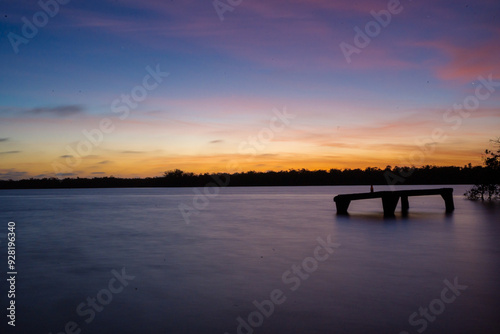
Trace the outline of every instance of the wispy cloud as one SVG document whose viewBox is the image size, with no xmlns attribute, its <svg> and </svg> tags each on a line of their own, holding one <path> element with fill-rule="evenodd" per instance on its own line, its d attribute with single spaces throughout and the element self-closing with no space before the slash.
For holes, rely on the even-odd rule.
<svg viewBox="0 0 500 334">
<path fill-rule="evenodd" d="M 447 80 L 461 80 L 465 82 L 475 80 L 478 75 L 486 75 L 491 74 L 495 77 L 499 77 L 498 68 L 498 55 L 500 51 L 500 47 L 496 44 L 491 45 L 484 45 L 473 48 L 451 48 L 445 51 L 449 53 L 452 60 L 448 66 L 441 67 L 437 72 L 440 78 Z"/>
<path fill-rule="evenodd" d="M 0 142 L 5 142 L 9 140 L 9 138 L 0 138 Z"/>
<path fill-rule="evenodd" d="M 0 152 L 0 154 L 16 154 L 22 152 L 20 151 L 7 151 L 3 152 Z"/>
<path fill-rule="evenodd" d="M 82 106 L 78 105 L 60 105 L 62 106 L 50 107 L 39 107 L 27 110 L 28 113 L 33 114 L 46 114 L 58 117 L 66 117 L 86 112 Z"/>
<path fill-rule="evenodd" d="M 146 152 L 141 151 L 125 150 L 127 151 L 123 151 L 120 153 L 129 154 L 141 154 Z"/>
<path fill-rule="evenodd" d="M 28 173 L 24 171 L 18 171 L 15 169 L 0 169 L 0 179 L 8 180 L 10 179 L 15 180 L 20 179 L 28 175 Z"/>
<path fill-rule="evenodd" d="M 78 176 L 78 174 L 76 173 L 59 173 L 61 174 L 56 174 L 60 177 L 69 177 Z"/>
<path fill-rule="evenodd" d="M 451 43 L 445 40 L 434 40 L 432 41 L 425 41 L 413 42 L 414 46 L 418 48 L 425 48 L 436 51 L 441 57 L 441 61 L 434 61 L 431 65 L 435 72 L 437 77 L 442 80 L 457 80 L 461 82 L 469 82 L 475 80 L 480 75 L 484 75 L 492 74 L 495 79 L 500 76 L 498 72 L 497 60 L 500 50 L 499 46 L 490 42 L 475 43 L 475 45 L 460 46 Z M 500 31 L 496 34 L 500 37 Z"/>
</svg>

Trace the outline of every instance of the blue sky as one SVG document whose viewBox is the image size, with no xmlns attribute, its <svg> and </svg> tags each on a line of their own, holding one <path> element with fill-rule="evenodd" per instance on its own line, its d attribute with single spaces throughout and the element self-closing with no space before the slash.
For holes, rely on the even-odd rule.
<svg viewBox="0 0 500 334">
<path fill-rule="evenodd" d="M 239 170 L 277 170 L 294 168 L 327 169 L 411 164 L 460 165 L 481 163 L 481 154 L 499 134 L 500 117 L 499 71 L 500 3 L 492 0 L 468 1 L 301 1 L 244 1 L 223 14 L 222 22 L 211 1 L 71 1 L 65 4 L 50 0 L 46 11 L 36 2 L 21 1 L 0 3 L 0 60 L 3 68 L 0 83 L 0 178 L 109 175 L 120 176 L 155 176 L 174 168 L 196 172 L 226 172 L 229 162 L 237 162 Z M 140 92 L 148 67 L 169 73 L 132 108 L 125 120 L 112 110 L 112 102 L 134 92 Z M 366 24 L 376 28 L 368 44 L 346 58 L 340 46 L 345 43 L 355 47 L 356 26 L 367 35 Z M 295 116 L 278 134 L 275 130 L 269 140 L 269 124 L 277 109 Z M 257 153 L 250 157 L 237 148 L 252 137 L 260 138 Z M 33 24 L 34 19 L 42 20 L 36 36 L 28 38 L 22 33 L 26 20 Z M 443 116 L 453 105 L 477 102 L 462 113 L 457 110 Z M 19 44 L 17 54 L 11 42 L 13 34 L 27 39 L 27 44 Z M 373 12 L 384 19 L 391 8 L 396 9 L 384 26 L 375 20 Z M 112 122 L 114 129 L 106 134 L 99 129 L 103 119 Z M 93 144 L 84 134 L 94 130 L 103 132 Z M 432 150 L 422 151 L 419 142 L 433 142 Z M 437 128 L 446 135 L 433 136 Z M 480 77 L 491 83 L 487 88 Z"/>
</svg>

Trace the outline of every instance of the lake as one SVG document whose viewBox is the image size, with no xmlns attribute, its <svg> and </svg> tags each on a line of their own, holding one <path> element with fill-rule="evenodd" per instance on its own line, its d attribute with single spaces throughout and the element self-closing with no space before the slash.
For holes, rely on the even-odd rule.
<svg viewBox="0 0 500 334">
<path fill-rule="evenodd" d="M 441 196 L 410 197 L 409 217 L 402 217 L 398 207 L 395 218 L 383 218 L 381 199 L 352 201 L 348 216 L 337 216 L 332 197 L 337 194 L 370 191 L 368 186 L 280 187 L 221 188 L 217 195 L 214 189 L 172 188 L 100 189 L 0 190 L 0 243 L 3 277 L 7 277 L 7 222 L 15 222 L 16 243 L 15 328 L 7 325 L 8 285 L 4 278 L 0 286 L 2 298 L 2 333 L 298 333 L 499 333 L 500 326 L 500 205 L 468 201 L 462 195 L 470 186 L 448 186 L 400 186 L 395 189 L 454 187 L 455 212 L 447 215 Z M 375 191 L 389 189 L 383 186 L 375 186 Z"/>
</svg>

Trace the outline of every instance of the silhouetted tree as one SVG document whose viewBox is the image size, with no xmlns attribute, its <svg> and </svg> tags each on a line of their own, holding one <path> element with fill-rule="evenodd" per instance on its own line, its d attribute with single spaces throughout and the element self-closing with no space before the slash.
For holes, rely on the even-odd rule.
<svg viewBox="0 0 500 334">
<path fill-rule="evenodd" d="M 484 163 L 485 167 L 480 175 L 480 181 L 464 194 L 469 200 L 476 200 L 480 199 L 484 201 L 485 197 L 489 200 L 500 198 L 500 147 L 496 152 L 489 150 L 485 151 Z M 493 141 L 496 145 L 500 145 L 500 138 Z"/>
</svg>

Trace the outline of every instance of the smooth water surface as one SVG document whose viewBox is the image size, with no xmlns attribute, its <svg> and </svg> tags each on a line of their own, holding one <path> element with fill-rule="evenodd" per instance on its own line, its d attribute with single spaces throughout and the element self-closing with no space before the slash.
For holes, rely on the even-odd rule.
<svg viewBox="0 0 500 334">
<path fill-rule="evenodd" d="M 0 247 L 2 264 L 7 262 L 7 222 L 16 222 L 17 271 L 16 294 L 16 329 L 9 328 L 5 314 L 0 327 L 11 333 L 122 333 L 343 333 L 500 333 L 500 209 L 498 205 L 467 201 L 461 196 L 468 186 L 454 186 L 455 213 L 445 215 L 444 202 L 440 196 L 410 197 L 410 216 L 383 219 L 381 199 L 352 201 L 348 216 L 337 216 L 332 197 L 337 194 L 369 191 L 369 186 L 343 187 L 280 187 L 222 188 L 217 196 L 201 196 L 205 189 L 181 188 L 19 190 L 0 190 Z M 7 284 L 3 278 L 0 289 L 3 310 L 7 307 Z M 443 186 L 401 186 L 396 189 L 438 188 Z M 389 190 L 379 185 L 375 190 Z"/>
</svg>

